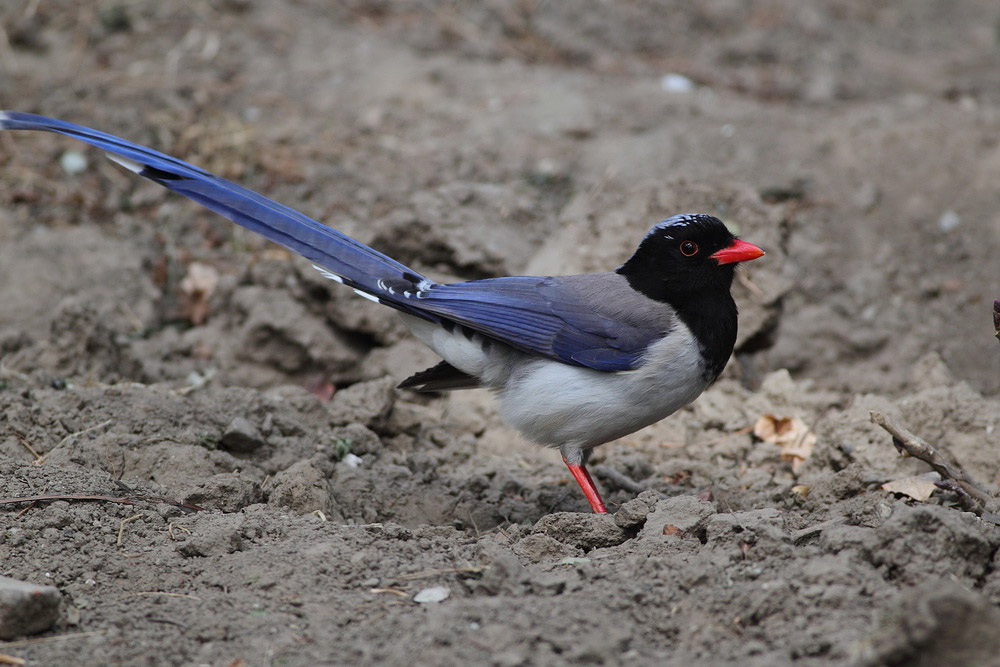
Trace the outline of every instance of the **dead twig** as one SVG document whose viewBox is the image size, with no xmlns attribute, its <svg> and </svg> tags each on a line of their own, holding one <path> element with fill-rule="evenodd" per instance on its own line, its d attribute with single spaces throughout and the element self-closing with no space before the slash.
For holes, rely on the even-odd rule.
<svg viewBox="0 0 1000 667">
<path fill-rule="evenodd" d="M 610 466 L 601 464 L 592 468 L 594 474 L 603 482 L 607 485 L 612 485 L 631 493 L 637 494 L 647 490 L 648 487 L 634 480 L 630 477 Z"/>
<path fill-rule="evenodd" d="M 163 617 L 159 617 L 147 616 L 146 619 L 150 622 L 171 625 L 178 627 L 182 629 L 186 630 L 190 627 L 188 625 L 182 622 L 167 618 Z"/>
<path fill-rule="evenodd" d="M 22 640 L 4 643 L 3 646 L 5 649 L 16 648 L 24 646 L 29 646 L 59 641 L 98 636 L 106 634 L 105 630 L 85 632 L 71 634 Z"/>
<path fill-rule="evenodd" d="M 197 601 L 201 601 L 201 598 L 193 595 L 187 594 L 153 591 L 145 591 L 128 594 L 117 599 L 120 601 L 135 597 L 144 597 L 148 596 L 153 597 L 166 597 L 187 599 Z"/>
<path fill-rule="evenodd" d="M 21 445 L 27 449 L 32 455 L 34 459 L 33 463 L 37 465 L 43 464 L 45 460 L 45 457 L 37 452 L 27 440 L 26 438 L 20 435 L 16 435 Z"/>
<path fill-rule="evenodd" d="M 111 425 L 115 422 L 111 418 L 105 421 L 77 432 L 71 433 L 63 438 L 56 447 L 57 448 L 69 443 L 73 439 Z"/>
<path fill-rule="evenodd" d="M 162 497 L 138 495 L 132 496 L 118 496 L 94 494 L 47 494 L 42 495 L 7 498 L 0 498 L 0 505 L 10 504 L 64 501 L 99 501 L 133 505 L 143 502 L 158 504 L 168 504 L 189 513 L 205 510 L 201 507 L 190 503 L 185 503 Z"/>
<path fill-rule="evenodd" d="M 190 535 L 191 531 L 186 527 L 176 522 L 170 522 L 167 527 L 168 535 L 171 540 L 176 541 L 183 539 L 184 538 L 175 537 L 173 533 L 174 529 L 184 532 Z"/>
<path fill-rule="evenodd" d="M 958 493 L 959 502 L 965 510 L 973 512 L 980 516 L 987 514 L 991 521 L 996 518 L 994 514 L 995 499 L 980 487 L 960 466 L 947 460 L 938 450 L 918 436 L 906 430 L 885 414 L 877 411 L 870 411 L 871 421 L 885 430 L 891 435 L 894 446 L 902 454 L 911 456 L 927 463 L 939 474 L 945 482 L 951 482 L 962 492 Z"/>
<path fill-rule="evenodd" d="M 373 588 L 368 590 L 370 593 L 377 594 L 387 593 L 396 595 L 402 597 L 409 597 L 409 594 L 404 591 L 398 589 L 388 588 Z"/>
<path fill-rule="evenodd" d="M 30 376 L 15 370 L 6 366 L 4 362 L 0 360 L 0 378 L 9 377 L 25 382 L 30 382 Z"/>
<path fill-rule="evenodd" d="M 759 300 L 764 300 L 764 293 L 762 289 L 750 280 L 742 271 L 738 271 L 736 275 L 737 281 L 751 293 L 755 297 Z"/>
<path fill-rule="evenodd" d="M 408 581 L 435 577 L 449 574 L 480 575 L 488 568 L 485 566 L 466 566 L 468 567 L 437 569 L 395 577 L 396 580 L 403 581 Z"/>
<path fill-rule="evenodd" d="M 994 300 L 993 305 L 993 320 L 995 328 L 995 335 L 1000 341 L 1000 300 Z"/>
<path fill-rule="evenodd" d="M 132 516 L 121 520 L 120 523 L 118 535 L 116 544 L 120 549 L 122 546 L 124 534 L 125 524 L 136 520 L 142 518 L 143 515 L 139 514 L 136 514 Z"/>
<path fill-rule="evenodd" d="M 827 529 L 845 522 L 846 517 L 837 517 L 837 518 L 829 520 L 792 532 L 791 534 L 792 542 L 797 543 L 805 539 L 822 532 Z"/>
</svg>

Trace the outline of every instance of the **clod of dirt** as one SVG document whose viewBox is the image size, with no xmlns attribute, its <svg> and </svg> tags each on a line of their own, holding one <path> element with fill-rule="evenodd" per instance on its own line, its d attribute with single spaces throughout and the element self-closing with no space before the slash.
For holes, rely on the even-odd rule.
<svg viewBox="0 0 1000 667">
<path fill-rule="evenodd" d="M 177 546 L 177 552 L 186 557 L 199 557 L 220 556 L 234 553 L 243 549 L 243 538 L 240 532 L 240 526 L 228 520 L 225 515 L 204 515 L 187 525 L 189 537 L 182 543 Z"/>
<path fill-rule="evenodd" d="M 232 298 L 233 306 L 243 313 L 243 323 L 235 338 L 238 357 L 261 365 L 275 367 L 290 373 L 309 371 L 316 368 L 343 369 L 357 360 L 357 355 L 345 339 L 322 319 L 309 312 L 304 305 L 288 298 L 287 290 L 248 286 L 235 291 Z"/>
<path fill-rule="evenodd" d="M 557 561 L 564 558 L 577 556 L 582 553 L 581 549 L 573 545 L 562 542 L 547 534 L 534 533 L 526 536 L 514 544 L 512 548 L 514 553 L 520 558 L 531 563 L 536 563 Z"/>
<path fill-rule="evenodd" d="M 857 463 L 851 463 L 846 467 L 832 474 L 827 473 L 823 475 L 816 474 L 807 478 L 810 482 L 809 500 L 811 504 L 819 505 L 847 499 L 859 495 L 865 491 L 867 480 L 873 475 L 869 470 Z"/>
<path fill-rule="evenodd" d="M 575 546 L 586 551 L 597 548 L 616 546 L 629 539 L 628 533 L 615 523 L 613 517 L 606 515 L 560 512 L 542 517 L 534 526 L 534 531 L 547 535 L 563 543 Z"/>
<path fill-rule="evenodd" d="M 248 453 L 255 451 L 267 443 L 257 428 L 245 417 L 237 416 L 227 426 L 220 438 L 219 443 L 222 448 L 233 452 Z"/>
<path fill-rule="evenodd" d="M 853 551 L 870 563 L 872 552 L 878 544 L 879 540 L 876 530 L 870 527 L 849 525 L 834 525 L 821 532 L 819 544 L 821 548 L 832 553 L 838 553 L 845 550 Z"/>
<path fill-rule="evenodd" d="M 622 504 L 614 516 L 615 523 L 624 530 L 637 530 L 647 521 L 647 517 L 656 505 L 661 496 L 658 492 L 648 489 L 635 498 Z"/>
<path fill-rule="evenodd" d="M 357 423 L 353 423 L 333 429 L 331 437 L 335 443 L 340 443 L 352 453 L 356 455 L 377 454 L 383 450 L 383 443 L 376 434 L 364 425 Z"/>
<path fill-rule="evenodd" d="M 1000 637 L 995 630 L 1000 624 L 1000 613 L 988 600 L 952 581 L 937 580 L 926 583 L 900 598 L 896 606 L 883 620 L 881 626 L 862 649 L 862 664 L 873 666 L 879 665 L 921 667 L 936 665 L 995 665 L 1000 651 Z"/>
<path fill-rule="evenodd" d="M 330 517 L 334 516 L 331 499 L 328 477 L 312 460 L 301 460 L 274 476 L 272 485 L 268 495 L 268 504 L 277 507 L 285 507 L 302 514 L 319 511 Z"/>
<path fill-rule="evenodd" d="M 60 602 L 62 597 L 58 589 L 51 586 L 42 586 L 6 577 L 0 577 L 0 639 L 8 640 L 18 636 L 36 634 L 49 629 L 58 619 Z"/>
<path fill-rule="evenodd" d="M 789 531 L 785 529 L 783 514 L 775 508 L 763 508 L 756 510 L 717 514 L 708 518 L 704 525 L 704 540 L 714 546 L 728 546 L 740 550 L 744 559 L 750 557 L 752 551 L 755 557 L 765 551 L 770 558 L 784 553 L 790 557 L 795 553 Z M 767 549 L 754 549 L 759 545 L 766 545 Z"/>
<path fill-rule="evenodd" d="M 408 206 L 397 210 L 378 223 L 381 230 L 372 241 L 372 246 L 405 263 L 421 261 L 430 265 L 446 265 L 465 276 L 484 277 L 514 273 L 521 269 L 519 265 L 535 248 L 543 237 L 539 207 L 525 191 L 505 184 L 491 183 L 454 182 L 432 190 L 424 190 L 414 193 Z M 476 226 L 480 220 L 491 220 L 491 225 Z"/>
<path fill-rule="evenodd" d="M 250 505 L 262 502 L 263 496 L 261 486 L 257 481 L 231 473 L 224 473 L 211 476 L 198 484 L 196 488 L 184 496 L 184 502 L 191 503 L 207 509 L 216 509 L 226 512 L 236 512 Z"/>
<path fill-rule="evenodd" d="M 672 534 L 674 535 L 691 533 L 704 524 L 705 520 L 716 513 L 716 509 L 711 503 L 692 496 L 683 495 L 658 501 L 652 513 L 647 517 L 645 525 L 639 535 L 639 539 L 662 539 L 664 535 Z"/>
<path fill-rule="evenodd" d="M 893 507 L 892 513 L 878 531 L 879 543 L 874 552 L 874 564 L 885 566 L 889 577 L 907 582 L 916 583 L 926 580 L 929 576 L 954 576 L 971 585 L 986 573 L 996 548 L 1000 541 L 1000 531 L 984 522 L 973 514 L 938 505 L 921 505 L 911 506 L 898 501 Z"/>
<path fill-rule="evenodd" d="M 333 422 L 338 424 L 359 423 L 369 427 L 378 427 L 389 413 L 396 399 L 395 380 L 390 377 L 358 383 L 337 392 L 334 396 L 330 406 Z"/>
</svg>

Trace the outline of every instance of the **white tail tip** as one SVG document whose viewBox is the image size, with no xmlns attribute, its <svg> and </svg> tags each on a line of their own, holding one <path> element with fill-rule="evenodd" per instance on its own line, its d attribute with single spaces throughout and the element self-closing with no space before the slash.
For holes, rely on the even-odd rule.
<svg viewBox="0 0 1000 667">
<path fill-rule="evenodd" d="M 106 152 L 105 154 L 109 159 L 127 169 L 137 174 L 141 174 L 144 168 L 143 165 L 134 161 L 121 156 Z"/>
</svg>

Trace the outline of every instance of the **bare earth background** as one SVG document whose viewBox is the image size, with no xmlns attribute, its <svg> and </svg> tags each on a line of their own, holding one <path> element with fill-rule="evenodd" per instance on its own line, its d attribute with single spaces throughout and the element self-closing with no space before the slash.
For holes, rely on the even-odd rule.
<svg viewBox="0 0 1000 667">
<path fill-rule="evenodd" d="M 0 651 L 40 665 L 587 664 L 997 664 L 1000 533 L 940 491 L 923 504 L 881 490 L 882 483 L 928 470 L 897 455 L 887 435 L 868 422 L 869 409 L 886 410 L 928 440 L 949 449 L 972 475 L 991 488 L 999 481 L 1000 355 L 988 313 L 1000 290 L 1000 9 L 994 1 L 537 2 L 423 3 L 219 0 L 106 2 L 7 0 L 0 9 L 0 107 L 42 113 L 103 129 L 186 159 L 291 205 L 442 280 L 610 269 L 625 259 L 651 224 L 678 211 L 715 213 L 769 253 L 745 268 L 735 289 L 742 308 L 740 349 L 722 380 L 692 406 L 651 428 L 598 450 L 596 472 L 617 517 L 594 517 L 555 454 L 524 443 L 499 423 L 484 392 L 429 398 L 393 390 L 394 384 L 435 360 L 407 336 L 392 314 L 325 280 L 303 261 L 122 170 L 70 139 L 24 132 L 0 135 L 0 497 L 68 493 L 151 498 L 131 505 L 95 501 L 0 505 L 0 574 L 56 586 L 65 595 L 60 621 L 37 643 L 0 643 Z M 797 465 L 747 431 L 764 414 L 799 418 L 817 437 L 811 457 Z M 673 72 L 689 78 L 694 89 L 671 93 L 662 78 Z M 442 586 L 447 600 L 420 604 L 412 596 Z M 192 514 L 157 498 L 210 509 Z"/>
</svg>

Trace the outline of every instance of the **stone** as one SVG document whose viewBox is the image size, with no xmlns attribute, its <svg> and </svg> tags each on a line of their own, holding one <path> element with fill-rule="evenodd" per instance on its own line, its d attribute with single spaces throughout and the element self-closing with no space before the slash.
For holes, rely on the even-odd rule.
<svg viewBox="0 0 1000 667">
<path fill-rule="evenodd" d="M 222 448 L 229 451 L 243 453 L 250 453 L 264 446 L 266 442 L 257 428 L 246 418 L 238 416 L 234 418 L 226 428 L 221 437 L 219 443 Z"/>
<path fill-rule="evenodd" d="M 61 594 L 55 587 L 34 584 L 6 577 L 0 577 L 0 639 L 8 640 L 21 636 L 41 633 L 52 627 L 58 618 Z"/>
</svg>

